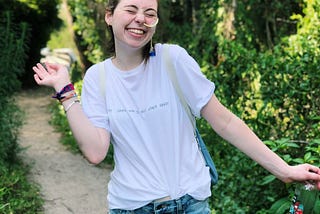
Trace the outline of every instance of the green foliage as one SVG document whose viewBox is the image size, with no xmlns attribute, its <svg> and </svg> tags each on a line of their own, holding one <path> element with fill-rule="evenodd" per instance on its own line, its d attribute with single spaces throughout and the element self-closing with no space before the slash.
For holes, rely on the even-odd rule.
<svg viewBox="0 0 320 214">
<path fill-rule="evenodd" d="M 288 164 L 294 165 L 304 163 L 309 163 L 320 167 L 320 161 L 319 157 L 320 151 L 320 140 L 318 139 L 311 140 L 310 142 L 297 142 L 287 139 L 280 139 L 282 140 L 268 141 L 265 142 L 272 150 L 282 155 L 281 156 Z M 270 209 L 270 213 L 285 214 L 291 202 L 291 200 L 296 190 L 295 189 L 300 188 L 300 184 L 294 184 L 287 188 L 288 194 L 283 198 L 279 197 L 277 201 L 274 203 Z M 310 209 L 314 208 L 315 213 L 320 212 L 320 211 L 317 207 L 320 202 L 320 195 L 316 196 L 313 192 L 304 191 L 303 196 L 301 193 L 302 202 L 306 208 Z M 266 179 L 264 185 L 272 185 L 273 180 L 271 176 L 267 176 L 271 179 Z M 282 209 L 287 206 L 287 209 Z M 305 212 L 308 213 L 313 213 L 311 212 Z M 314 206 L 310 204 L 315 204 Z"/>
<path fill-rule="evenodd" d="M 0 86 L 0 165 L 14 162 L 16 159 L 16 154 L 18 150 L 17 137 L 19 128 L 21 125 L 22 120 L 20 111 L 15 104 L 12 96 L 16 91 L 20 89 L 20 82 L 18 81 L 18 77 L 23 69 L 24 65 L 27 37 L 28 32 L 26 24 L 16 25 L 12 23 L 12 15 L 8 12 L 2 14 L 0 26 L 0 61 L 1 65 L 0 72 L 1 77 Z"/>
<path fill-rule="evenodd" d="M 29 183 L 27 179 L 27 174 L 29 171 L 29 167 L 23 166 L 21 162 L 17 162 L 9 167 L 4 167 L 0 165 L 0 214 L 29 214 L 40 213 L 42 210 L 42 206 L 43 202 L 40 198 L 39 188 L 34 185 Z"/>
<path fill-rule="evenodd" d="M 27 37 L 27 27 L 25 24 L 17 25 L 13 25 L 11 13 L 7 12 L 1 18 L 2 22 L 0 24 L 0 61 L 1 65 L 0 72 L 1 77 L 0 86 L 0 162 L 10 162 L 15 160 L 16 155 L 15 155 L 18 148 L 17 141 L 16 143 L 18 130 L 21 125 L 21 116 L 17 107 L 14 103 L 12 96 L 16 91 L 20 89 L 20 82 L 18 81 L 18 77 L 21 73 L 24 67 Z"/>
<path fill-rule="evenodd" d="M 289 198 L 283 198 L 277 201 L 277 202 L 273 204 L 269 211 L 270 213 L 283 214 L 288 212 L 288 207 L 290 207 L 291 203 L 288 199 Z"/>
<path fill-rule="evenodd" d="M 10 12 L 6 12 L 1 14 L 0 33 L 0 60 L 2 64 L 0 71 L 1 76 L 0 89 L 0 95 L 8 97 L 12 93 L 16 91 L 16 88 L 20 88 L 20 82 L 18 81 L 18 77 L 23 71 L 25 63 L 27 47 L 26 45 L 28 41 L 28 25 L 25 23 L 15 24 L 13 20 L 12 16 Z"/>
<path fill-rule="evenodd" d="M 293 14 L 300 14 L 302 9 L 301 6 L 301 0 L 282 0 L 284 1 L 271 0 L 267 1 L 263 0 L 246 0 L 244 1 L 237 1 L 236 13 L 237 13 L 235 22 L 237 34 L 237 40 L 247 48 L 266 49 L 273 47 L 280 42 L 282 37 L 297 33 L 296 31 L 295 21 L 290 20 L 290 16 Z"/>
<path fill-rule="evenodd" d="M 282 43 L 271 52 L 267 52 L 260 57 L 261 86 L 262 95 L 265 103 L 264 107 L 261 111 L 261 121 L 266 124 L 269 131 L 275 133 L 275 139 L 280 137 L 287 137 L 292 139 L 301 140 L 317 138 L 320 134 L 319 111 L 320 101 L 319 96 L 319 91 L 320 78 L 318 73 L 319 69 L 320 40 L 319 21 L 320 19 L 317 11 L 311 8 L 319 7 L 320 2 L 314 1 L 308 1 L 305 11 L 305 16 L 301 18 L 298 24 L 298 34 L 285 38 Z M 266 113 L 272 109 L 275 114 Z"/>
<path fill-rule="evenodd" d="M 319 137 L 319 73 L 319 14 L 319 4 L 314 1 L 305 1 L 304 16 L 300 15 L 293 16 L 297 21 L 297 33 L 289 37 L 285 37 L 271 50 L 260 52 L 253 48 L 257 43 L 253 42 L 244 46 L 238 38 L 241 31 L 237 31 L 237 40 L 229 41 L 221 38 L 219 33 L 216 39 L 218 43 L 217 54 L 212 55 L 212 47 L 217 43 L 199 45 L 199 39 L 190 40 L 193 45 L 189 45 L 192 53 L 203 53 L 194 55 L 201 63 L 202 71 L 216 83 L 216 94 L 222 102 L 232 111 L 240 117 L 263 139 L 280 139 L 285 137 L 289 139 L 274 141 L 267 141 L 268 145 L 290 164 L 309 163 L 319 165 L 319 146 L 316 142 Z M 217 186 L 213 188 L 212 204 L 218 213 L 266 213 L 272 204 L 280 209 L 281 204 L 283 211 L 290 200 L 288 196 L 292 195 L 292 191 L 274 177 L 226 143 L 213 133 L 211 129 L 205 122 L 201 121 L 199 125 L 220 173 L 220 180 Z M 220 32 L 207 23 L 203 22 L 209 33 Z M 250 36 L 250 33 L 243 34 L 239 36 Z M 204 38 L 210 41 L 214 36 Z M 306 146 L 303 142 L 310 141 Z M 279 202 L 282 197 L 286 199 Z"/>
<path fill-rule="evenodd" d="M 2 98 L 0 101 L 0 138 L 0 165 L 7 165 L 13 163 L 17 160 L 17 152 L 19 151 L 19 147 L 17 143 L 18 131 L 22 124 L 22 117 L 20 109 L 14 104 L 12 99 L 7 98 L 7 99 Z"/>
<path fill-rule="evenodd" d="M 107 44 L 106 29 L 107 26 L 104 20 L 105 2 L 101 1 L 81 0 L 69 0 L 68 3 L 73 19 L 73 29 L 75 33 L 76 38 L 76 42 L 79 48 L 90 63 L 86 67 L 90 66 L 90 64 L 96 63 L 103 60 L 106 55 L 106 48 Z"/>
<path fill-rule="evenodd" d="M 11 11 L 14 15 L 15 18 L 14 23 L 27 23 L 29 27 L 30 38 L 29 43 L 30 49 L 26 50 L 25 54 L 29 57 L 25 62 L 24 68 L 19 71 L 23 74 L 19 79 L 23 84 L 23 86 L 33 86 L 35 83 L 33 77 L 32 66 L 38 62 L 40 58 L 40 49 L 44 47 L 53 29 L 54 28 L 59 26 L 59 21 L 57 17 L 57 4 L 61 1 L 59 0 L 17 0 L 0 0 L 0 10 L 2 15 L 7 11 Z"/>
<path fill-rule="evenodd" d="M 313 214 L 320 213 L 320 210 L 315 210 L 317 209 L 316 207 L 318 203 L 319 205 L 320 200 L 319 191 L 317 190 L 311 190 L 313 191 L 305 190 L 302 186 L 300 189 L 300 194 L 301 202 L 304 206 L 304 213 L 309 213 Z"/>
<path fill-rule="evenodd" d="M 23 115 L 21 111 L 15 103 L 13 96 L 16 92 L 20 90 L 20 83 L 18 79 L 24 69 L 26 54 L 28 47 L 29 29 L 26 23 L 15 24 L 11 12 L 2 12 L 0 16 L 1 17 L 0 28 L 0 73 L 1 77 L 0 84 L 0 213 L 6 214 L 11 213 L 35 213 L 41 209 L 41 202 L 37 188 L 33 185 L 28 183 L 26 176 L 28 168 L 21 163 L 18 157 L 18 153 L 20 150 L 17 140 L 19 132 L 23 119 Z"/>
</svg>

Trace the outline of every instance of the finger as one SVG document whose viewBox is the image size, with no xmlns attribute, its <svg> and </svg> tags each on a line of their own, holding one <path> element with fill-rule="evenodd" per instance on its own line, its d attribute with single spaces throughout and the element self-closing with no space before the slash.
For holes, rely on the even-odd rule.
<svg viewBox="0 0 320 214">
<path fill-rule="evenodd" d="M 50 64 L 46 63 L 37 63 L 37 73 L 41 79 L 46 78 L 46 76 L 55 74 L 57 72 L 54 70 L 50 69 L 50 67 L 48 65 Z"/>
<path fill-rule="evenodd" d="M 41 63 L 45 69 L 49 74 L 53 74 L 57 72 L 55 71 L 59 70 L 55 67 L 51 65 L 55 65 L 47 62 L 43 63 Z"/>
<path fill-rule="evenodd" d="M 316 187 L 319 191 L 320 189 L 320 182 L 319 180 L 316 184 Z"/>
<path fill-rule="evenodd" d="M 315 182 L 316 184 L 316 182 L 320 183 L 320 174 L 316 173 L 317 172 L 311 171 L 309 169 L 310 174 L 309 172 L 309 179 Z"/>
<path fill-rule="evenodd" d="M 38 77 L 41 81 L 42 82 L 46 79 L 50 78 L 51 75 L 53 75 L 46 71 L 45 68 L 39 63 L 37 63 L 37 65 L 33 67 L 33 69 L 37 75 Z"/>
<path fill-rule="evenodd" d="M 55 72 L 53 70 L 48 68 L 47 64 L 49 63 L 45 62 L 44 63 L 40 63 L 45 70 L 50 74 L 53 74 Z"/>
<path fill-rule="evenodd" d="M 38 67 L 38 63 L 36 67 L 35 65 L 33 68 L 34 71 L 40 79 L 43 79 L 47 73 L 48 72 L 46 72 L 42 70 Z"/>
<path fill-rule="evenodd" d="M 33 66 L 32 68 L 35 73 L 37 74 L 41 73 L 41 72 L 37 66 Z"/>
<path fill-rule="evenodd" d="M 320 175 L 320 168 L 316 167 L 317 166 L 309 165 L 308 163 L 309 171 L 310 172 Z"/>
<path fill-rule="evenodd" d="M 36 82 L 38 85 L 42 85 L 42 81 L 37 74 L 34 74 L 34 78 Z"/>
<path fill-rule="evenodd" d="M 46 63 L 37 63 L 37 66 L 41 71 L 49 73 L 52 73 L 48 71 L 50 70 L 48 69 Z"/>
<path fill-rule="evenodd" d="M 48 71 L 47 67 L 45 63 L 46 62 L 42 63 L 40 61 L 41 66 L 47 71 Z"/>
</svg>

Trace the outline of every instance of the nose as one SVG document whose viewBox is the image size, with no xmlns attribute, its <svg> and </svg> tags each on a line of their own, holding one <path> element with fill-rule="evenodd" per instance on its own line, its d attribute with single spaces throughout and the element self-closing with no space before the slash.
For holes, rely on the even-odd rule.
<svg viewBox="0 0 320 214">
<path fill-rule="evenodd" d="M 136 22 L 140 24 L 144 23 L 145 21 L 145 15 L 141 14 L 142 13 L 137 13 L 135 19 Z"/>
</svg>

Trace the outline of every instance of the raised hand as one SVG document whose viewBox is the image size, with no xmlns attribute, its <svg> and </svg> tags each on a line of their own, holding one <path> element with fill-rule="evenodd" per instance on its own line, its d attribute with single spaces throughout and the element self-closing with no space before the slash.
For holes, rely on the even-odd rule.
<svg viewBox="0 0 320 214">
<path fill-rule="evenodd" d="M 60 91 L 63 87 L 70 83 L 70 79 L 68 69 L 64 66 L 59 64 L 55 64 L 45 63 L 44 65 L 40 63 L 37 63 L 37 65 L 33 67 L 34 73 L 35 71 L 34 78 L 37 84 L 51 87 L 55 89 L 56 91 Z"/>
</svg>

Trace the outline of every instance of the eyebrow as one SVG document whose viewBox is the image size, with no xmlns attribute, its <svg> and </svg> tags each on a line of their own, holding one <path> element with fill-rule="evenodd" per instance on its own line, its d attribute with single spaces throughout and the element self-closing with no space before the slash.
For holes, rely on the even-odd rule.
<svg viewBox="0 0 320 214">
<path fill-rule="evenodd" d="M 127 8 L 130 7 L 131 8 L 138 9 L 136 10 L 140 9 L 135 5 L 127 5 L 123 7 Z M 144 11 L 153 11 L 157 13 L 157 10 L 152 8 L 149 8 Z"/>
</svg>

